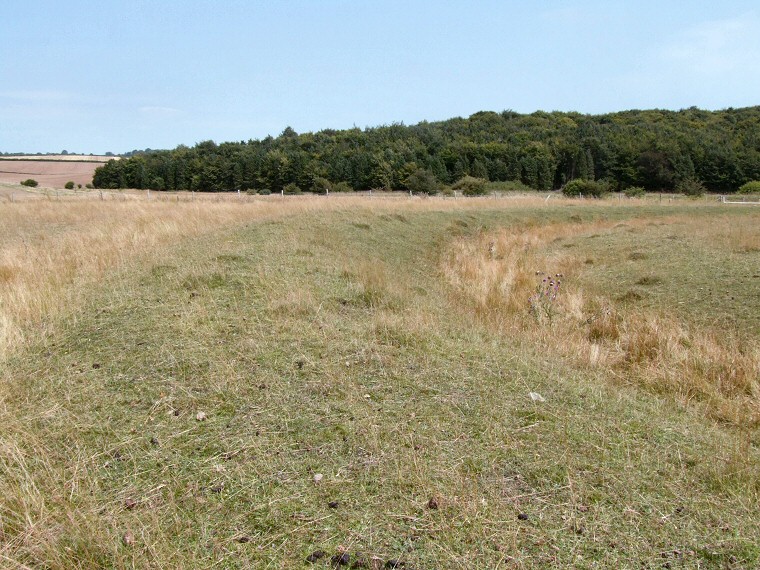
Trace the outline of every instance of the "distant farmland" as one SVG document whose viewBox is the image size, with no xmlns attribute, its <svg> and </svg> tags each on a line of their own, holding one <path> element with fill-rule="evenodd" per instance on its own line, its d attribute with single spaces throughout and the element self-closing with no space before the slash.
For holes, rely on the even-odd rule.
<svg viewBox="0 0 760 570">
<path fill-rule="evenodd" d="M 33 156 L 20 155 L 0 157 L 0 183 L 18 183 L 29 178 L 36 180 L 42 187 L 63 188 L 68 180 L 83 185 L 91 183 L 94 172 L 96 168 L 107 161 L 119 157 L 81 155 L 53 155 Z"/>
</svg>

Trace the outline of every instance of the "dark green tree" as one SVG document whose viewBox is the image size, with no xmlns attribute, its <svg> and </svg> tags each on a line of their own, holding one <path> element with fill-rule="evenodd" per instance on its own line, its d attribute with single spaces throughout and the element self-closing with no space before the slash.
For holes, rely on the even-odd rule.
<svg viewBox="0 0 760 570">
<path fill-rule="evenodd" d="M 160 178 L 166 190 L 190 190 L 227 191 L 271 188 L 278 192 L 289 183 L 311 189 L 317 176 L 333 183 L 345 182 L 357 190 L 373 188 L 400 189 L 417 169 L 431 171 L 437 180 L 447 183 L 469 175 L 494 181 L 519 181 L 538 190 L 558 188 L 575 178 L 610 181 L 615 191 L 638 185 L 650 190 L 671 190 L 682 180 L 698 178 L 709 191 L 730 192 L 750 180 L 760 180 L 760 107 L 711 112 L 692 109 L 680 111 L 651 110 L 592 115 L 538 112 L 530 114 L 479 112 L 469 117 L 412 125 L 394 124 L 364 129 L 334 130 L 298 134 L 289 126 L 277 137 L 217 144 L 209 139 L 189 148 L 181 145 L 172 151 L 135 150 L 98 168 L 92 181 L 99 188 L 150 187 Z"/>
</svg>

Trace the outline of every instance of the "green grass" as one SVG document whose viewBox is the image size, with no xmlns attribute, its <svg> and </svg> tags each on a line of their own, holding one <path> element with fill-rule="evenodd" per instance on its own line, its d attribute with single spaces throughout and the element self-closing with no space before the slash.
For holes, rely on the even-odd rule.
<svg viewBox="0 0 760 570">
<path fill-rule="evenodd" d="M 487 210 L 478 211 L 379 213 L 368 211 L 303 214 L 194 239 L 167 253 L 165 262 L 120 272 L 93 292 L 85 310 L 67 319 L 55 336 L 27 348 L 8 362 L 2 377 L 7 390 L 0 407 L 0 467 L 0 564 L 47 568 L 143 567 L 304 568 L 307 555 L 321 549 L 328 554 L 313 565 L 325 569 L 340 548 L 371 566 L 396 558 L 415 568 L 661 568 L 753 568 L 760 564 L 758 501 L 758 433 L 723 426 L 670 399 L 619 386 L 515 339 L 501 336 L 461 312 L 440 272 L 440 254 L 444 244 L 514 223 L 610 219 L 673 214 L 673 209 L 584 206 L 516 211 Z M 684 295 L 670 290 L 671 278 L 665 268 L 645 265 L 658 255 L 651 247 L 667 228 L 653 225 L 640 235 L 619 229 L 604 236 L 604 248 L 589 236 L 576 239 L 585 255 L 595 257 L 588 276 L 602 287 L 622 279 L 613 259 L 604 257 L 624 240 L 630 250 L 648 252 L 648 259 L 618 261 L 639 265 L 621 291 L 635 287 L 668 304 Z M 542 393 L 545 403 L 531 401 L 530 391 Z M 634 280 L 654 276 L 662 281 L 638 284 Z M 749 328 L 755 322 L 748 308 L 743 318 Z"/>
<path fill-rule="evenodd" d="M 605 232 L 584 235 L 570 241 L 576 254 L 593 262 L 587 264 L 581 280 L 585 289 L 606 293 L 612 297 L 637 292 L 640 307 L 673 310 L 681 319 L 704 326 L 717 326 L 739 331 L 760 340 L 760 233 L 757 229 L 758 212 L 729 212 L 729 224 L 735 225 L 733 235 L 724 235 L 722 223 L 716 231 L 709 230 L 716 223 L 708 218 L 695 222 L 690 217 L 676 218 L 671 221 L 654 221 L 644 227 L 621 224 Z M 696 235 L 695 226 L 701 230 Z"/>
</svg>

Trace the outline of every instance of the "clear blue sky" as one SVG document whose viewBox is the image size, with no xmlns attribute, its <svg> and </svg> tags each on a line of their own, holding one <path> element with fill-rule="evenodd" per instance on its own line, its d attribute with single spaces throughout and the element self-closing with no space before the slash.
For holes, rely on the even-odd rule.
<svg viewBox="0 0 760 570">
<path fill-rule="evenodd" d="M 721 108 L 760 105 L 760 5 L 754 1 L 566 1 L 324 0 L 212 1 L 190 0 L 3 0 L 0 42 L 0 152 L 120 152 L 145 148 L 172 148 L 210 139 L 220 142 L 275 136 L 289 125 L 299 132 L 439 120 L 484 110 L 609 112 L 635 108 Z"/>
</svg>

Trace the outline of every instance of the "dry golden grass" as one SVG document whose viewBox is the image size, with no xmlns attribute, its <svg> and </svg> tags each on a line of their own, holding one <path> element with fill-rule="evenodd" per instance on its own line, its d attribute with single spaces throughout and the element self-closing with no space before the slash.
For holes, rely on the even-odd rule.
<svg viewBox="0 0 760 570">
<path fill-rule="evenodd" d="M 47 334 L 61 311 L 75 311 L 87 286 L 101 278 L 111 269 L 122 267 L 134 258 L 160 259 L 165 245 L 190 237 L 251 221 L 259 221 L 306 212 L 370 209 L 374 211 L 414 211 L 482 208 L 486 206 L 534 207 L 544 199 L 533 196 L 519 196 L 486 201 L 407 198 L 403 195 L 347 196 L 257 197 L 229 195 L 171 194 L 126 192 L 104 194 L 104 201 L 96 191 L 52 200 L 42 199 L 0 203 L 0 349 L 0 361 L 14 347 L 23 343 L 27 337 Z"/>
<path fill-rule="evenodd" d="M 746 219 L 738 223 L 733 216 L 714 216 L 710 224 L 695 224 L 692 229 L 693 235 L 720 245 L 727 251 L 745 253 L 760 251 L 760 233 L 756 224 L 749 219 L 749 224 Z"/>
<path fill-rule="evenodd" d="M 25 336 L 44 334 L 60 312 L 75 309 L 86 286 L 104 276 L 108 270 L 120 267 L 136 257 L 160 258 L 163 247 L 174 241 L 254 219 L 264 219 L 281 213 L 282 206 L 273 202 L 196 201 L 175 202 L 159 200 L 102 201 L 98 200 L 71 201 L 36 201 L 0 205 L 0 280 L 3 284 L 0 294 L 0 359 L 10 349 L 24 341 Z M 309 203 L 288 206 L 295 209 L 308 208 Z"/>
<path fill-rule="evenodd" d="M 0 377 L 0 568 L 304 568 L 306 556 L 323 549 L 328 554 L 313 567 L 328 567 L 331 555 L 346 550 L 358 562 L 360 552 L 382 565 L 399 558 L 410 568 L 547 567 L 643 568 L 671 561 L 695 567 L 757 567 L 757 432 L 737 430 L 673 405 L 672 400 L 605 383 L 610 375 L 639 385 L 638 372 L 669 339 L 662 340 L 663 314 L 651 312 L 628 363 L 615 352 L 630 335 L 627 307 L 576 285 L 563 290 L 561 312 L 537 323 L 526 311 L 527 297 L 535 290 L 536 271 L 566 272 L 570 285 L 586 258 L 566 247 L 569 235 L 615 228 L 608 216 L 627 224 L 615 232 L 623 241 L 646 222 L 630 218 L 642 212 L 552 199 L 410 200 L 406 197 L 367 200 L 365 197 L 213 198 L 198 211 L 184 199 L 38 203 L 0 206 L 3 255 L 26 247 L 43 263 L 36 277 L 47 289 L 35 290 L 32 266 L 26 278 L 15 266 L 25 260 L 15 257 L 6 281 L 30 302 L 26 321 L 4 304 L 3 313 L 26 339 L 59 323 L 48 343 L 27 342 L 4 364 Z M 584 347 L 596 352 L 567 354 L 573 346 L 563 335 L 571 323 Z M 32 305 L 48 295 L 53 309 L 46 320 Z M 443 269 L 462 291 L 453 307 Z M 68 280 L 55 280 L 58 265 L 74 264 Z M 486 326 L 457 309 L 477 309 Z M 731 411 L 737 408 L 730 391 L 720 395 Z M 651 212 L 650 222 L 662 223 L 663 210 Z M 695 329 L 679 323 L 693 344 Z"/>
<path fill-rule="evenodd" d="M 654 391 L 675 394 L 685 402 L 702 402 L 713 417 L 738 425 L 756 426 L 760 421 L 760 346 L 756 339 L 722 328 L 698 327 L 665 310 L 642 310 L 595 291 L 587 291 L 573 283 L 585 262 L 570 250 L 548 247 L 556 240 L 608 231 L 615 225 L 610 222 L 599 221 L 586 224 L 561 224 L 505 229 L 493 234 L 482 234 L 476 239 L 458 241 L 448 250 L 443 270 L 459 292 L 458 300 L 463 307 L 498 329 L 573 360 L 579 367 L 595 369 L 622 383 L 640 384 Z M 693 231 L 703 239 L 721 243 L 730 250 L 748 251 L 757 246 L 760 236 L 752 228 L 753 221 L 717 215 L 710 224 L 694 223 Z M 560 293 L 555 301 L 543 301 L 548 313 L 531 314 L 529 300 L 546 273 L 563 275 Z M 626 222 L 627 230 L 634 231 L 650 222 L 633 219 Z M 688 223 L 687 219 L 671 218 L 660 221 Z M 645 283 L 654 284 L 656 279 L 650 276 Z"/>
<path fill-rule="evenodd" d="M 0 274 L 5 285 L 0 292 L 0 356 L 25 339 L 25 334 L 45 333 L 45 323 L 50 323 L 62 311 L 76 305 L 83 286 L 100 278 L 109 269 L 119 267 L 136 255 L 156 253 L 157 249 L 173 238 L 192 235 L 250 216 L 250 211 L 236 210 L 232 204 L 207 208 L 196 204 L 124 203 L 89 201 L 84 203 L 37 202 L 5 205 L 0 209 L 3 231 L 3 246 L 0 252 Z"/>
</svg>

